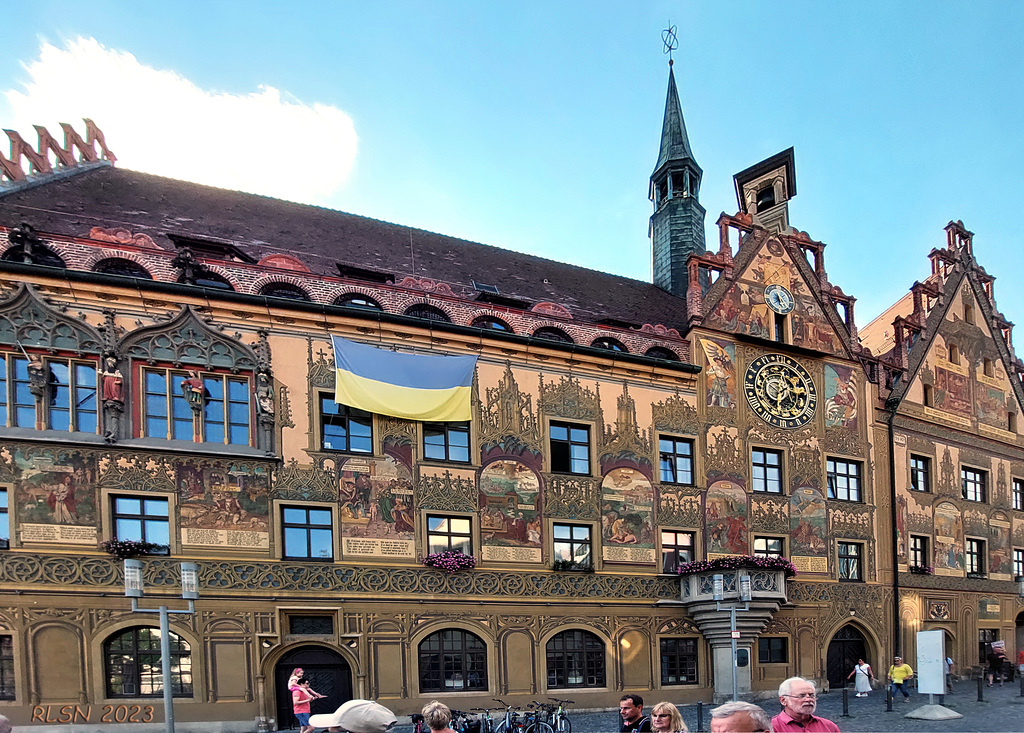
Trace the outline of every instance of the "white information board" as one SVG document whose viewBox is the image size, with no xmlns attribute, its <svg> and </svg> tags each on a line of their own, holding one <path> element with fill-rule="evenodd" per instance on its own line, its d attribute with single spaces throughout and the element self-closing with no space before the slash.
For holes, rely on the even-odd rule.
<svg viewBox="0 0 1024 733">
<path fill-rule="evenodd" d="M 945 693 L 944 667 L 945 654 L 944 649 L 944 632 L 940 630 L 920 631 L 916 633 L 917 649 L 917 656 L 915 672 L 917 678 L 917 688 L 919 693 L 941 695 Z"/>
</svg>

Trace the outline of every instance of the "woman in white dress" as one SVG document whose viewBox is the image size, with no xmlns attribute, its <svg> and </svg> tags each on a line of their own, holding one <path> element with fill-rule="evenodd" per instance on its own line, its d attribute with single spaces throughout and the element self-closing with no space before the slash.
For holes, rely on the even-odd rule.
<svg viewBox="0 0 1024 733">
<path fill-rule="evenodd" d="M 854 676 L 855 682 L 856 697 L 867 697 L 872 688 L 871 683 L 874 677 L 871 666 L 862 659 L 858 659 L 853 671 L 848 675 L 848 679 Z"/>
</svg>

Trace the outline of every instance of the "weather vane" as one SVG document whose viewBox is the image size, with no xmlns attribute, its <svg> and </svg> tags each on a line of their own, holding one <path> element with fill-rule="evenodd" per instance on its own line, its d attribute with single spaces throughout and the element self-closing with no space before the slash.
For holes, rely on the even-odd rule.
<svg viewBox="0 0 1024 733">
<path fill-rule="evenodd" d="M 676 26 L 670 24 L 670 27 L 662 31 L 662 38 L 664 46 L 664 53 L 669 54 L 669 66 L 673 65 L 672 52 L 678 48 L 678 41 L 676 33 Z"/>
</svg>

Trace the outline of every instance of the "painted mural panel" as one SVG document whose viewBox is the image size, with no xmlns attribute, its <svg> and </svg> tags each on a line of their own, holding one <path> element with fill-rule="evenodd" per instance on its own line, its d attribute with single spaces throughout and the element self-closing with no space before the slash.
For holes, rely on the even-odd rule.
<svg viewBox="0 0 1024 733">
<path fill-rule="evenodd" d="M 749 554 L 749 548 L 747 534 L 748 508 L 748 497 L 744 486 L 734 480 L 717 480 L 708 487 L 705 512 L 707 537 L 707 551 L 709 559 L 724 555 Z"/>
<path fill-rule="evenodd" d="M 731 343 L 708 339 L 701 339 L 701 344 L 708 361 L 705 377 L 706 406 L 710 407 L 714 406 L 732 408 L 737 407 L 737 381 L 735 361 L 735 345 Z"/>
<path fill-rule="evenodd" d="M 858 427 L 858 390 L 856 377 L 854 369 L 848 366 L 833 364 L 825 364 L 824 369 L 825 423 L 826 427 L 837 427 L 856 431 Z"/>
<path fill-rule="evenodd" d="M 971 406 L 970 383 L 966 375 L 936 365 L 935 372 L 934 403 L 936 408 L 966 417 L 972 414 Z"/>
<path fill-rule="evenodd" d="M 388 455 L 383 458 L 350 458 L 340 467 L 339 512 L 341 520 L 342 552 L 345 557 L 362 556 L 405 558 L 415 557 L 413 506 L 413 484 L 409 469 Z"/>
<path fill-rule="evenodd" d="M 962 517 L 958 508 L 951 503 L 945 502 L 936 506 L 934 511 L 935 521 L 935 575 L 962 575 L 964 570 L 964 534 Z"/>
<path fill-rule="evenodd" d="M 992 427 L 1005 429 L 1007 424 L 1007 397 L 1004 391 L 988 384 L 979 382 L 975 383 L 976 405 L 976 413 L 979 421 Z"/>
<path fill-rule="evenodd" d="M 800 572 L 828 573 L 827 517 L 826 502 L 820 490 L 812 486 L 805 485 L 794 489 L 790 499 L 790 534 L 791 560 Z"/>
<path fill-rule="evenodd" d="M 989 577 L 996 580 L 1012 580 L 1012 553 L 1010 537 L 1010 520 L 1004 515 L 997 513 L 990 521 L 990 529 L 988 549 L 989 553 Z"/>
<path fill-rule="evenodd" d="M 621 467 L 608 471 L 602 482 L 602 518 L 603 558 L 607 562 L 654 563 L 656 558 L 653 525 L 654 492 L 650 482 L 639 470 Z"/>
<path fill-rule="evenodd" d="M 96 545 L 98 540 L 96 526 L 98 522 L 96 503 L 96 489 L 97 465 L 95 457 L 87 453 L 48 449 L 25 450 L 16 447 L 11 453 L 15 473 L 18 477 L 14 493 L 14 504 L 21 540 L 27 542 L 85 545 Z"/>
<path fill-rule="evenodd" d="M 481 472 L 479 483 L 480 526 L 482 541 L 481 560 L 490 561 L 542 562 L 542 520 L 539 502 L 540 492 L 540 481 L 536 473 L 525 464 L 512 460 L 498 460 L 486 466 Z"/>
<path fill-rule="evenodd" d="M 181 542 L 186 545 L 244 550 L 255 549 L 269 550 L 269 472 L 265 469 L 246 470 L 230 466 L 223 467 L 206 465 L 180 464 L 175 468 L 175 474 L 181 521 Z"/>
</svg>

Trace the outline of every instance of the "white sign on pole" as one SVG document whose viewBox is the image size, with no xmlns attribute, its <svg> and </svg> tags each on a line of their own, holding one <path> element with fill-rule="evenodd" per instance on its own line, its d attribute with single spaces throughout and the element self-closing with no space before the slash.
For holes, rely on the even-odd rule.
<svg viewBox="0 0 1024 733">
<path fill-rule="evenodd" d="M 917 647 L 917 662 L 915 673 L 918 679 L 918 693 L 941 695 L 945 694 L 944 665 L 945 654 L 944 649 L 944 632 L 940 630 L 920 631 L 916 633 Z"/>
</svg>

